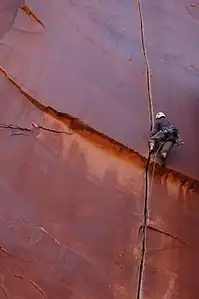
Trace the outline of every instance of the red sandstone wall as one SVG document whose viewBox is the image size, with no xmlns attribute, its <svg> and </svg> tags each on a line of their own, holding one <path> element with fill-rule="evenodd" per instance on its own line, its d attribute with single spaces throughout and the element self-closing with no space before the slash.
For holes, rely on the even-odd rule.
<svg viewBox="0 0 199 299">
<path fill-rule="evenodd" d="M 147 156 L 148 104 L 144 59 L 140 37 L 140 21 L 136 1 L 27 1 L 30 11 L 19 9 L 24 1 L 0 0 L 0 66 L 25 90 L 33 97 L 35 105 L 1 73 L 0 78 L 0 137 L 1 141 L 0 170 L 1 201 L 0 218 L 0 255 L 1 259 L 0 274 L 0 298 L 46 298 L 50 299 L 89 298 L 136 298 L 142 245 L 141 230 L 144 220 L 143 211 L 145 190 L 144 163 L 138 163 L 136 156 L 128 156 L 116 147 L 101 143 L 92 133 L 86 138 L 77 130 L 73 130 L 59 121 L 48 113 L 40 103 L 81 119 L 97 130 Z M 198 75 L 198 32 L 197 14 L 190 5 L 190 1 L 168 1 L 142 1 L 146 44 L 150 65 L 154 108 L 166 111 L 180 129 L 186 145 L 171 156 L 168 166 L 198 180 L 198 165 L 197 160 L 198 144 L 196 139 L 198 123 L 197 113 Z M 148 199 L 149 214 L 142 286 L 142 299 L 196 299 L 199 290 L 197 274 L 198 262 L 198 190 L 188 190 L 186 184 L 182 187 L 177 179 L 174 183 L 172 175 L 156 175 Z M 32 123 L 42 127 L 35 128 Z M 17 125 L 22 129 L 13 129 Z"/>
</svg>

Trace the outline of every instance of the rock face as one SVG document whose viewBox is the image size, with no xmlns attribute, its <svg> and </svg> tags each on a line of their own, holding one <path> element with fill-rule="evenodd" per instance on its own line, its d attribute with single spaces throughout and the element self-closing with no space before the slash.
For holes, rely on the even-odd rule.
<svg viewBox="0 0 199 299">
<path fill-rule="evenodd" d="M 0 169 L 1 206 L 0 213 L 0 256 L 1 260 L 0 285 L 0 298 L 27 298 L 70 299 L 75 298 L 110 299 L 127 298 L 160 299 L 196 299 L 199 292 L 197 273 L 199 260 L 197 252 L 199 219 L 198 214 L 199 197 L 197 187 L 199 178 L 197 129 L 199 125 L 197 110 L 199 62 L 198 55 L 199 37 L 198 6 L 184 0 L 142 1 L 139 12 L 137 1 L 99 0 L 44 1 L 0 0 L 0 138 L 1 142 Z M 171 154 L 168 167 L 183 174 L 174 179 L 173 172 L 149 171 L 148 197 L 146 191 L 145 160 L 140 155 L 147 157 L 147 144 L 149 121 L 145 57 L 143 51 L 142 33 L 144 38 L 151 76 L 152 100 L 154 111 L 163 110 L 180 130 L 185 146 Z M 181 180 L 189 175 L 190 180 Z M 140 16 L 144 19 L 142 28 Z M 191 178 L 195 184 L 190 185 Z"/>
</svg>

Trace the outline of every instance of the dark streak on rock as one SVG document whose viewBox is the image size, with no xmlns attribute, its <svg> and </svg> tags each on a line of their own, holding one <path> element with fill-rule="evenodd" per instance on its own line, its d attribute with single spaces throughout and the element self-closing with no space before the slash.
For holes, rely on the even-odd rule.
<svg viewBox="0 0 199 299">
<path fill-rule="evenodd" d="M 49 132 L 60 134 L 72 135 L 74 133 L 72 132 L 67 132 L 53 129 L 44 127 L 40 125 L 38 125 L 34 123 L 32 123 L 32 127 L 35 129 L 40 129 Z M 0 128 L 22 131 L 32 132 L 32 128 L 21 127 L 21 126 L 9 124 L 0 124 Z M 12 135 L 10 136 L 18 135 L 22 135 L 26 136 L 28 135 L 21 133 L 23 132 L 15 132 L 10 134 Z"/>
<path fill-rule="evenodd" d="M 157 228 L 150 225 L 147 225 L 147 229 L 157 232 L 173 239 L 176 240 L 185 245 L 189 245 L 188 243 L 182 240 L 178 237 L 173 235 L 174 234 L 169 233 Z M 139 233 L 142 228 L 143 230 L 143 225 L 141 225 L 139 229 Z"/>
<path fill-rule="evenodd" d="M 141 0 L 137 0 L 139 16 L 140 20 L 140 31 L 142 48 L 145 61 L 146 71 L 147 86 L 148 98 L 149 115 L 150 131 L 151 131 L 154 124 L 154 112 L 152 96 L 151 76 L 151 72 L 148 59 L 146 46 L 145 43 L 144 23 Z"/>
</svg>

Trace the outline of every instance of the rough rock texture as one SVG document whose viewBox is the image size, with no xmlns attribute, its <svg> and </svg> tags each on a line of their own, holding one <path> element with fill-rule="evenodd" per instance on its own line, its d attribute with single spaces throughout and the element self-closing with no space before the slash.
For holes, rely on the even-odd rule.
<svg viewBox="0 0 199 299">
<path fill-rule="evenodd" d="M 198 202 L 199 194 L 187 190 L 186 186 L 180 187 L 169 176 L 165 181 L 164 177 L 155 179 L 149 200 L 149 227 L 147 231 L 147 246 L 145 266 L 143 290 L 145 299 L 158 298 L 170 298 L 174 299 L 181 298 L 196 298 L 199 290 L 197 275 L 197 269 L 199 264 L 198 253 L 198 227 L 199 223 L 198 218 Z M 158 228 L 159 232 L 156 230 L 153 228 Z"/>
<path fill-rule="evenodd" d="M 186 144 L 173 154 L 170 160 L 170 166 L 199 180 L 199 162 L 198 157 L 199 145 L 197 137 L 199 124 L 198 112 L 199 106 L 198 98 L 199 92 L 199 87 L 198 83 L 199 75 L 199 61 L 198 57 L 199 39 L 199 23 L 188 13 L 187 9 L 189 9 L 191 1 L 183 0 L 179 0 L 174 2 L 165 0 L 161 1 L 149 0 L 142 0 L 142 6 L 144 21 L 145 35 L 146 43 L 152 76 L 153 104 L 157 111 L 163 110 L 173 122 L 180 130 L 183 139 Z M 191 11 L 193 12 L 193 6 Z"/>
<path fill-rule="evenodd" d="M 117 157 L 107 153 L 75 134 L 69 135 L 58 133 L 64 131 L 68 133 L 68 129 L 52 118 L 37 110 L 1 77 L 0 84 L 1 95 L 0 108 L 0 117 L 3 124 L 16 123 L 22 128 L 30 128 L 32 122 L 45 128 L 51 128 L 59 132 L 55 133 L 41 129 L 32 129 L 32 131 L 23 131 L 18 129 L 0 128 L 1 150 L 0 160 L 1 170 L 0 174 L 1 202 L 0 220 L 1 226 L 0 238 L 2 247 L 0 251 L 1 261 L 1 275 L 0 298 L 4 298 L 2 294 L 7 293 L 8 298 L 63 298 L 127 298 L 132 292 L 136 293 L 136 277 L 139 261 L 139 236 L 138 232 L 142 217 L 143 169 L 136 169 L 131 162 L 123 161 Z"/>
<path fill-rule="evenodd" d="M 91 1 L 87 0 L 27 1 L 0 0 L 0 64 L 16 82 L 36 100 L 35 105 L 0 72 L 0 186 L 1 192 L 0 229 L 0 299 L 31 299 L 35 298 L 62 299 L 82 298 L 103 299 L 135 298 L 152 299 L 196 299 L 199 292 L 197 273 L 199 260 L 197 252 L 198 244 L 198 193 L 179 180 L 173 180 L 172 172 L 159 174 L 154 170 L 155 176 L 152 180 L 150 175 L 148 199 L 145 203 L 145 191 L 144 160 L 121 144 L 127 145 L 143 155 L 147 155 L 147 142 L 149 123 L 147 87 L 145 73 L 145 61 L 142 49 L 140 19 L 137 2 L 128 0 Z M 198 80 L 198 37 L 197 6 L 192 6 L 190 1 L 143 1 L 141 3 L 141 13 L 144 20 L 144 32 L 151 76 L 153 103 L 155 110 L 164 110 L 181 131 L 185 146 L 173 153 L 168 164 L 172 168 L 198 180 L 197 106 Z M 49 114 L 50 109 L 44 109 L 39 102 L 56 110 L 78 118 L 103 134 L 99 138 L 93 132 L 69 127 L 58 119 L 59 114 Z M 147 215 L 147 239 L 144 247 L 142 229 Z M 138 278 L 143 257 L 143 265 L 141 285 Z M 112 143 L 108 136 L 118 141 L 120 145 Z M 142 298 L 137 296 L 140 287 Z"/>
<path fill-rule="evenodd" d="M 13 28 L 13 24 L 15 21 L 16 16 L 18 12 L 18 10 L 21 4 L 25 2 L 22 0 L 7 0 L 9 1 L 3 0 L 0 3 L 0 38 L 1 38 L 8 32 Z"/>
<path fill-rule="evenodd" d="M 123 1 L 81 1 L 77 0 L 69 1 L 49 1 L 30 0 L 26 2 L 32 13 L 28 15 L 27 11 L 20 9 L 16 12 L 17 5 L 23 1 L 10 1 L 0 1 L 7 7 L 0 13 L 3 14 L 5 10 L 9 12 L 9 21 L 1 21 L 4 35 L 1 40 L 0 55 L 0 64 L 23 85 L 33 95 L 44 104 L 52 106 L 56 110 L 68 113 L 79 118 L 98 130 L 138 151 L 143 155 L 147 155 L 148 121 L 148 106 L 147 88 L 145 74 L 145 64 L 140 35 L 140 19 L 138 11 L 137 2 L 129 0 Z M 193 10 L 198 8 L 191 6 L 191 1 L 182 0 L 157 2 L 158 1 L 141 1 L 142 12 L 144 21 L 144 30 L 149 63 L 151 71 L 151 77 L 154 111 L 162 110 L 166 112 L 168 116 L 180 130 L 186 145 L 171 157 L 169 166 L 198 180 L 197 153 L 199 148 L 196 138 L 198 123 L 197 113 L 198 75 L 198 43 L 199 27 Z M 5 35 L 5 27 L 8 31 Z"/>
<path fill-rule="evenodd" d="M 140 30 L 139 17 L 137 11 L 137 5 L 130 0 L 126 1 L 81 1 L 49 0 L 43 1 L 27 1 L 28 5 L 43 23 L 45 28 L 31 18 L 22 10 L 18 11 L 12 30 L 4 36 L 0 50 L 0 64 L 13 76 L 33 95 L 41 102 L 59 111 L 66 112 L 79 118 L 98 130 L 130 146 L 136 147 L 141 152 L 147 154 L 146 141 L 148 134 L 148 126 L 147 90 L 145 84 L 145 69 L 140 40 Z"/>
</svg>

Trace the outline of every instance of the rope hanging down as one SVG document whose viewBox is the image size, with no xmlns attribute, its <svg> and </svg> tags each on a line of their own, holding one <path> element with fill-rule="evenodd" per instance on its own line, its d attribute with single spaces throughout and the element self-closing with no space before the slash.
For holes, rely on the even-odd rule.
<svg viewBox="0 0 199 299">
<path fill-rule="evenodd" d="M 149 187 L 149 168 L 151 157 L 151 153 L 149 152 L 147 161 L 145 169 L 145 191 L 144 198 L 143 219 L 142 242 L 141 261 L 140 261 L 138 278 L 137 299 L 141 299 L 142 286 L 144 270 L 144 266 L 146 250 L 147 229 L 148 221 L 148 207 L 150 194 L 152 189 L 153 179 L 155 171 L 156 160 L 157 154 L 156 154 L 154 162 L 151 181 L 150 188 Z M 151 77 L 151 73 L 148 60 L 146 47 L 145 43 L 144 24 L 143 15 L 142 11 L 141 0 L 137 0 L 139 16 L 140 18 L 141 40 L 143 53 L 145 61 L 146 69 L 147 93 L 148 91 L 148 103 L 150 131 L 151 131 L 154 125 L 154 113 L 152 96 Z"/>
</svg>

